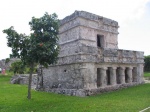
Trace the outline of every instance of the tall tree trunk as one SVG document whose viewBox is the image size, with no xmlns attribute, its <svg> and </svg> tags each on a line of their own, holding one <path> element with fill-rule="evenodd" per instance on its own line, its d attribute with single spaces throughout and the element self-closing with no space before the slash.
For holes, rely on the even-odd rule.
<svg viewBox="0 0 150 112">
<path fill-rule="evenodd" d="M 27 98 L 30 99 L 31 99 L 31 86 L 32 80 L 33 68 L 34 65 L 32 64 L 31 63 L 30 68 L 29 80 L 28 87 L 28 94 Z"/>
</svg>

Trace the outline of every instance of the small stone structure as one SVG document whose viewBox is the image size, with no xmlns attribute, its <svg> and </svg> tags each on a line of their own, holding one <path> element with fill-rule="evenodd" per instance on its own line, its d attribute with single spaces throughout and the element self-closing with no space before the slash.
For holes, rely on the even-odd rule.
<svg viewBox="0 0 150 112">
<path fill-rule="evenodd" d="M 143 76 L 144 52 L 118 49 L 118 29 L 119 27 L 117 22 L 113 20 L 84 11 L 75 11 L 74 13 L 66 17 L 61 21 L 59 31 L 59 40 L 60 50 L 58 62 L 57 64 L 49 66 L 49 69 L 43 68 L 43 87 L 38 87 L 45 91 L 78 96 L 85 96 L 104 92 L 109 91 L 115 90 L 143 83 Z M 40 80 L 41 79 L 41 75 L 39 75 Z"/>
<path fill-rule="evenodd" d="M 12 76 L 11 80 L 10 78 L 10 83 L 15 84 L 21 84 L 25 85 L 23 84 L 28 85 L 29 81 L 29 74 L 20 74 Z M 32 89 L 36 89 L 37 85 L 37 74 L 33 74 L 32 77 L 32 81 L 31 85 Z"/>
</svg>

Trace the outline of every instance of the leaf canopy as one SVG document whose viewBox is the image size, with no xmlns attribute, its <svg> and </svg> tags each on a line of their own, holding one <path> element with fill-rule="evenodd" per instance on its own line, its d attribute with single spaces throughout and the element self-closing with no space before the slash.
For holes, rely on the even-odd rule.
<svg viewBox="0 0 150 112">
<path fill-rule="evenodd" d="M 8 42 L 7 41 L 7 46 L 12 48 L 12 52 L 11 57 L 20 58 L 23 63 L 24 61 L 24 64 L 38 63 L 42 65 L 47 66 L 56 62 L 59 50 L 58 41 L 58 37 L 59 19 L 58 21 L 57 16 L 55 13 L 51 15 L 50 15 L 47 13 L 45 13 L 44 16 L 43 16 L 39 18 L 32 17 L 32 19 L 29 23 L 32 33 L 28 36 L 24 34 L 20 34 L 16 32 L 12 25 L 10 28 L 3 30 L 3 33 L 6 33 Z"/>
</svg>

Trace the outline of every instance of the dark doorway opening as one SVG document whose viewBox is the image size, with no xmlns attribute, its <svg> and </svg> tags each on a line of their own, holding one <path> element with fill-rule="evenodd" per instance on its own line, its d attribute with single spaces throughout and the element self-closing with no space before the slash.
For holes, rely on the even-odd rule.
<svg viewBox="0 0 150 112">
<path fill-rule="evenodd" d="M 102 47 L 103 49 L 104 45 L 104 36 L 102 35 L 97 35 L 97 45 L 98 47 Z"/>
<path fill-rule="evenodd" d="M 128 83 L 128 77 L 129 79 L 128 75 L 128 71 L 127 73 L 128 68 L 126 68 L 125 71 L 125 82 Z"/>
<path fill-rule="evenodd" d="M 120 67 L 117 67 L 116 74 L 116 76 L 117 84 L 121 84 L 120 79 L 120 74 L 119 73 Z"/>
<path fill-rule="evenodd" d="M 107 85 L 110 85 L 110 67 L 108 67 L 107 72 L 106 70 L 107 76 L 106 77 L 107 81 Z"/>
<path fill-rule="evenodd" d="M 100 83 L 101 79 L 100 72 L 100 68 L 97 68 L 97 87 L 100 87 L 101 85 L 101 81 Z"/>
</svg>

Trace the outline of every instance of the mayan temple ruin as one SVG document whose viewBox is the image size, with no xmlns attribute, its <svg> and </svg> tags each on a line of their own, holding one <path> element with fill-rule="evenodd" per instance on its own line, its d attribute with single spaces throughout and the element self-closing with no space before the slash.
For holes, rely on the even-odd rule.
<svg viewBox="0 0 150 112">
<path fill-rule="evenodd" d="M 121 88 L 124 88 L 144 83 L 143 76 L 144 52 L 127 50 L 118 49 L 118 27 L 119 29 L 118 22 L 113 20 L 84 11 L 75 11 L 74 13 L 68 16 L 61 20 L 60 24 L 59 33 L 59 40 L 60 50 L 58 62 L 57 64 L 49 66 L 48 68 L 43 68 L 43 76 L 38 74 L 38 87 L 36 87 L 45 91 L 52 92 L 69 95 L 82 96 L 86 96 L 109 91 L 117 90 Z M 43 77 L 43 83 L 41 87 L 41 80 Z"/>
</svg>

